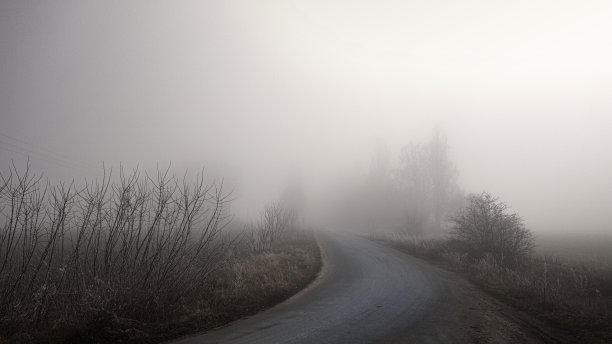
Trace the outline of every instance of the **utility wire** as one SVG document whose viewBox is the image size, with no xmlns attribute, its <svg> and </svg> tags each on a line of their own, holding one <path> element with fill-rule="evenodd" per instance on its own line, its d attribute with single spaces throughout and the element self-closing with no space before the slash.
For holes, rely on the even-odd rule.
<svg viewBox="0 0 612 344">
<path fill-rule="evenodd" d="M 71 165 L 66 164 L 59 160 L 47 158 L 47 157 L 37 155 L 36 158 L 61 167 L 71 169 L 75 169 L 85 170 L 83 167 Z M 16 150 L 0 145 L 0 150 L 4 150 L 4 151 L 30 158 L 30 155 L 21 151 Z"/>
<path fill-rule="evenodd" d="M 14 152 L 20 154 L 25 155 L 23 152 L 45 158 L 49 161 L 49 159 L 54 160 L 73 167 L 90 170 L 95 169 L 89 163 L 76 159 L 72 159 L 64 155 L 32 143 L 5 134 L 0 132 L 0 144 L 8 145 L 11 146 L 13 150 L 18 150 L 21 152 Z"/>
<path fill-rule="evenodd" d="M 5 142 L 0 137 L 0 145 L 6 148 L 10 148 L 13 152 L 18 153 L 24 155 L 30 155 L 62 163 L 63 165 L 68 166 L 72 168 L 84 168 L 84 167 L 66 160 L 51 156 L 47 154 L 16 145 L 10 142 Z"/>
<path fill-rule="evenodd" d="M 29 142 L 25 140 L 13 137 L 4 133 L 0 132 L 0 136 L 1 136 L 7 139 L 21 143 L 34 148 L 37 149 L 41 150 L 49 154 L 51 154 L 62 159 L 69 160 L 73 160 L 82 164 L 87 165 L 88 165 L 88 163 L 77 159 L 71 158 L 61 153 L 56 152 L 45 147 Z"/>
</svg>

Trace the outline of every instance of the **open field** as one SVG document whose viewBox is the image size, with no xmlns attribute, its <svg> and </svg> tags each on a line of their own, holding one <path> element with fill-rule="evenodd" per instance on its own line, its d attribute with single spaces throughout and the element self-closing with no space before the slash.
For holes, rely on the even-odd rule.
<svg viewBox="0 0 612 344">
<path fill-rule="evenodd" d="M 541 255 L 549 256 L 553 256 L 569 263 L 584 264 L 612 270 L 612 235 L 608 234 L 552 234 L 540 233 L 536 235 L 536 252 Z"/>
</svg>

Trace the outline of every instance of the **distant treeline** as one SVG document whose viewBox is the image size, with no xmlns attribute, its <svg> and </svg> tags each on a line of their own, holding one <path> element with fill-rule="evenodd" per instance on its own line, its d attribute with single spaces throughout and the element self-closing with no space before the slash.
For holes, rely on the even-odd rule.
<svg viewBox="0 0 612 344">
<path fill-rule="evenodd" d="M 334 201 L 333 221 L 342 226 L 365 231 L 400 232 L 416 234 L 440 230 L 445 227 L 447 218 L 463 205 L 464 194 L 457 184 L 457 170 L 450 157 L 449 146 L 445 137 L 440 131 L 435 130 L 428 141 L 411 143 L 401 150 L 397 165 L 392 165 L 388 150 L 384 144 L 378 144 L 373 155 L 368 175 L 362 180 L 343 187 Z"/>
</svg>

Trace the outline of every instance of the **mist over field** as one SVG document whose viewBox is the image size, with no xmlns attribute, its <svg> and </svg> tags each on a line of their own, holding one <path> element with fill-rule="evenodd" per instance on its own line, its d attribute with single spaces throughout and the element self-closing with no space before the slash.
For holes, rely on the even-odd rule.
<svg viewBox="0 0 612 344">
<path fill-rule="evenodd" d="M 90 0 L 0 0 L 0 344 L 209 343 L 612 343 L 612 2 L 608 0 L 451 1 L 443 0 Z"/>
<path fill-rule="evenodd" d="M 457 169 L 457 184 L 466 193 L 488 191 L 502 199 L 524 218 L 527 226 L 536 232 L 612 233 L 612 97 L 612 21 L 612 5 L 607 1 L 463 2 L 427 1 L 266 1 L 94 2 L 70 1 L 2 1 L 0 7 L 0 162 L 4 172 L 13 160 L 19 168 L 29 158 L 33 169 L 54 180 L 80 180 L 103 174 L 101 165 L 152 170 L 157 165 L 196 172 L 203 166 L 212 178 L 225 178 L 227 188 L 234 189 L 232 210 L 239 218 L 257 218 L 264 204 L 278 198 L 288 183 L 299 182 L 312 215 L 341 184 L 367 176 L 378 144 L 385 145 L 391 166 L 397 166 L 402 146 L 427 141 L 436 128 L 446 136 L 450 159 Z"/>
</svg>

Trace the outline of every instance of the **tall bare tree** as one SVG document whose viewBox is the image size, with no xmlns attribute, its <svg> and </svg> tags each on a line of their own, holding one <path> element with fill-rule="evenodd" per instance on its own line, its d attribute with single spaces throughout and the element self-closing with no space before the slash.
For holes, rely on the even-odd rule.
<svg viewBox="0 0 612 344">
<path fill-rule="evenodd" d="M 449 147 L 446 138 L 439 129 L 435 129 L 430 140 L 425 143 L 413 143 L 403 148 L 400 157 L 400 166 L 396 173 L 396 178 L 400 188 L 404 189 L 406 202 L 406 222 L 407 230 L 415 232 L 423 231 L 430 227 L 440 230 L 444 219 L 452 210 L 460 190 L 456 183 L 457 171 L 450 158 Z"/>
<path fill-rule="evenodd" d="M 439 228 L 443 219 L 448 213 L 450 204 L 454 194 L 457 191 L 456 182 L 457 171 L 449 156 L 449 148 L 446 137 L 438 128 L 436 128 L 429 143 L 429 176 L 431 184 L 431 193 L 432 213 L 434 225 Z"/>
</svg>

